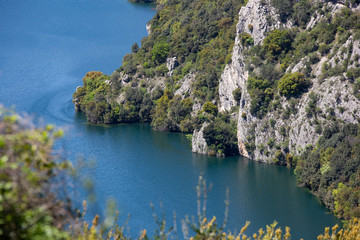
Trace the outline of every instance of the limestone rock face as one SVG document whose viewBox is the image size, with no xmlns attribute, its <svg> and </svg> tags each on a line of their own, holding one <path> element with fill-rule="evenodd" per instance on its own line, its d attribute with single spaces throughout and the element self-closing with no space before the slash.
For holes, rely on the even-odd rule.
<svg viewBox="0 0 360 240">
<path fill-rule="evenodd" d="M 125 85 L 130 82 L 131 78 L 129 75 L 122 72 L 120 74 L 120 78 L 121 82 Z"/>
<path fill-rule="evenodd" d="M 193 134 L 192 141 L 192 152 L 203 154 L 208 154 L 208 147 L 206 141 L 203 136 L 203 131 L 207 124 L 205 123 L 201 128 L 200 130 L 195 130 Z"/>
<path fill-rule="evenodd" d="M 167 58 L 166 63 L 167 68 L 169 72 L 168 73 L 169 76 L 171 76 L 173 72 L 174 69 L 178 66 L 179 66 L 179 63 L 176 57 L 171 57 L 173 58 Z"/>
<path fill-rule="evenodd" d="M 190 73 L 191 74 L 188 74 L 179 82 L 180 88 L 175 91 L 175 94 L 180 95 L 183 97 L 184 97 L 191 94 L 191 88 L 192 84 L 195 80 L 195 75 Z"/>
<path fill-rule="evenodd" d="M 241 8 L 239 14 L 239 21 L 236 28 L 237 33 L 233 50 L 232 59 L 231 63 L 226 66 L 220 80 L 219 87 L 220 104 L 219 109 L 221 111 L 230 111 L 232 107 L 237 105 L 232 93 L 236 89 L 240 87 L 243 89 L 243 94 L 246 87 L 247 73 L 244 62 L 244 53 L 243 55 L 244 48 L 241 44 L 239 35 L 244 32 L 249 33 L 254 40 L 254 44 L 259 44 L 266 37 L 266 33 L 281 26 L 278 15 L 275 13 L 275 9 L 271 6 L 270 1 L 258 0 L 249 0 L 246 6 Z M 270 22 L 270 18 L 276 19 Z"/>
<path fill-rule="evenodd" d="M 79 99 L 78 98 L 74 98 L 73 100 L 75 111 L 80 111 L 80 106 Z M 78 86 L 76 89 L 77 92 L 81 86 Z"/>
<path fill-rule="evenodd" d="M 348 81 L 345 72 L 338 76 L 324 77 L 323 67 L 325 63 L 331 67 L 341 66 L 348 57 L 348 69 L 359 67 L 360 42 L 351 37 L 341 46 L 334 47 L 328 55 L 320 58 L 318 62 L 311 65 L 312 85 L 300 98 L 295 99 L 296 105 L 294 110 L 290 117 L 284 117 L 284 111 L 293 107 L 288 99 L 281 97 L 280 102 L 280 110 L 271 110 L 261 119 L 251 115 L 250 108 L 251 99 L 247 90 L 248 72 L 245 66 L 244 52 L 247 48 L 241 45 L 239 34 L 245 32 L 251 35 L 255 44 L 261 44 L 268 32 L 274 29 L 284 27 L 291 28 L 292 22 L 281 23 L 269 1 L 257 0 L 249 0 L 246 6 L 242 7 L 239 13 L 239 21 L 237 25 L 237 35 L 233 49 L 232 62 L 226 66 L 221 76 L 219 87 L 220 106 L 219 111 L 229 111 L 235 106 L 239 105 L 237 132 L 239 151 L 241 155 L 259 161 L 273 163 L 276 151 L 287 148 L 293 154 L 300 154 L 307 145 L 314 145 L 318 140 L 327 124 L 331 124 L 328 119 L 334 117 L 345 123 L 358 123 L 360 116 L 360 102 L 352 93 L 352 87 Z M 287 68 L 286 72 L 296 72 L 304 70 L 309 59 L 305 57 Z M 332 14 L 339 12 L 344 7 L 339 1 L 334 3 L 328 2 L 324 7 L 329 8 Z M 316 107 L 317 117 L 310 117 L 308 112 L 309 104 L 316 97 Z M 306 28 L 313 28 L 323 18 L 319 14 L 311 19 Z M 235 102 L 232 92 L 237 88 L 241 88 L 242 92 L 240 103 Z M 202 151 L 196 147 L 201 132 L 197 132 L 197 136 L 193 140 L 193 150 Z M 250 153 L 247 148 L 250 141 L 254 142 Z M 271 17 L 273 21 L 268 21 Z"/>
<path fill-rule="evenodd" d="M 147 23 L 146 26 L 146 30 L 149 36 L 151 33 L 151 24 Z"/>
</svg>

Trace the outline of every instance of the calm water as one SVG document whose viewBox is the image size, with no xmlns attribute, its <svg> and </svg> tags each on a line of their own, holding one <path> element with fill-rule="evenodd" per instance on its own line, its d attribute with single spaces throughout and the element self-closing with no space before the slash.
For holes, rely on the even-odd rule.
<svg viewBox="0 0 360 240">
<path fill-rule="evenodd" d="M 149 204 L 154 202 L 157 214 L 162 214 L 159 202 L 163 203 L 168 222 L 172 222 L 172 215 L 175 210 L 178 219 L 183 219 L 185 215 L 196 215 L 196 193 L 195 188 L 199 174 L 203 174 L 207 180 L 214 184 L 208 200 L 208 217 L 215 215 L 222 221 L 224 214 L 225 189 L 230 188 L 230 208 L 228 229 L 239 230 L 248 219 L 252 222 L 249 233 L 276 220 L 283 226 L 289 225 L 295 238 L 313 239 L 326 226 L 336 224 L 337 220 L 310 194 L 304 190 L 297 188 L 294 176 L 291 169 L 261 164 L 238 157 L 219 159 L 192 154 L 189 143 L 183 134 L 173 134 L 154 131 L 147 124 L 120 125 L 109 127 L 88 125 L 82 115 L 74 112 L 71 97 L 76 87 L 82 84 L 81 79 L 88 70 L 99 70 L 109 74 L 120 66 L 123 55 L 129 52 L 131 45 L 146 35 L 145 24 L 154 14 L 151 6 L 131 4 L 125 0 L 22 0 L 0 1 L 0 102 L 7 107 L 16 106 L 17 111 L 26 112 L 33 116 L 42 118 L 44 123 L 53 123 L 66 129 L 66 137 L 59 143 L 65 147 L 70 160 L 81 154 L 87 159 L 93 158 L 97 159 L 97 164 L 91 171 L 95 184 L 97 203 L 93 206 L 96 212 L 104 212 L 106 199 L 115 198 L 123 220 L 131 213 L 129 224 L 131 235 L 136 236 L 143 228 L 153 229 L 155 225 Z"/>
</svg>

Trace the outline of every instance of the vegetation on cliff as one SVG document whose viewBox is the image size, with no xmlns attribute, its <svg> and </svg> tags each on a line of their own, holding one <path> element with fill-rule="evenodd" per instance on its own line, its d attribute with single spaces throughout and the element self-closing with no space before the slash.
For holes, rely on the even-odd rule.
<svg viewBox="0 0 360 240">
<path fill-rule="evenodd" d="M 319 140 L 317 146 L 308 146 L 306 150 L 296 161 L 296 167 L 295 172 L 300 185 L 308 188 L 318 196 L 339 218 L 350 219 L 354 217 L 360 217 L 360 126 L 351 124 L 342 126 L 335 122 L 331 127 L 325 129 L 323 135 Z"/>
<path fill-rule="evenodd" d="M 359 57 L 353 56 L 354 46 L 360 39 L 360 15 L 354 8 L 360 1 L 348 1 L 335 12 L 327 2 L 319 1 L 289 1 L 275 0 L 271 2 L 278 13 L 283 23 L 292 23 L 294 27 L 277 29 L 269 32 L 259 45 L 249 44 L 245 40 L 240 42 L 244 48 L 246 66 L 249 73 L 247 84 L 247 90 L 250 96 L 250 113 L 259 120 L 252 123 L 249 136 L 246 140 L 245 145 L 252 158 L 255 149 L 271 163 L 295 167 L 299 185 L 308 188 L 315 194 L 340 218 L 349 219 L 359 216 L 359 189 L 360 183 L 358 179 L 360 164 L 359 154 L 357 145 L 359 140 L 358 129 L 359 119 L 341 119 L 340 115 L 346 111 L 345 107 L 338 107 L 339 114 L 335 114 L 335 109 L 327 104 L 325 110 L 320 100 L 320 94 L 326 90 L 318 87 L 325 81 L 333 82 L 337 81 L 346 83 L 349 87 L 348 93 L 357 96 L 358 91 L 357 84 L 359 77 Z M 300 117 L 301 103 L 305 101 L 303 95 L 308 92 L 304 118 L 307 123 L 301 123 L 315 130 L 314 138 L 321 136 L 316 145 L 298 146 L 294 145 L 294 134 L 299 134 L 301 126 L 291 126 L 291 122 Z M 257 139 L 258 144 L 255 145 L 256 135 L 256 127 L 271 132 L 271 136 L 262 143 Z M 343 93 L 338 92 L 335 97 L 336 105 L 341 102 L 340 97 Z M 242 39 L 252 38 L 251 33 Z M 313 69 L 320 63 L 320 70 Z M 344 97 L 342 101 L 347 102 L 349 97 Z M 308 24 L 313 17 L 312 25 Z M 348 113 L 354 116 L 355 111 Z M 274 137 L 282 141 L 277 142 Z M 313 84 L 317 85 L 315 90 Z"/>
<path fill-rule="evenodd" d="M 276 29 L 270 32 L 261 44 L 249 47 L 245 52 L 245 57 L 250 77 L 248 83 L 248 90 L 251 96 L 251 113 L 260 118 L 264 117 L 269 110 L 276 110 L 277 105 L 278 94 L 288 97 L 301 97 L 301 94 L 311 85 L 311 81 L 316 77 L 312 74 L 312 65 L 319 62 L 321 57 L 328 54 L 332 46 L 341 46 L 351 35 L 356 39 L 360 39 L 360 31 L 359 16 L 357 12 L 345 7 L 340 13 L 333 16 L 329 14 L 325 14 L 326 20 L 309 29 L 303 29 L 310 20 L 309 9 L 313 12 L 322 10 L 322 5 L 310 4 L 310 2 L 303 0 L 294 5 L 292 11 L 292 19 L 298 26 L 291 29 Z M 330 67 L 325 62 L 323 78 L 339 75 L 348 72 L 352 76 L 353 72 L 356 72 L 347 56 L 342 66 L 338 65 Z M 289 66 L 293 66 L 305 57 L 304 67 L 298 72 L 285 74 Z M 344 49 L 347 51 L 351 54 L 352 49 Z M 355 73 L 354 79 L 360 76 Z M 301 21 L 297 17 L 302 16 Z"/>
<path fill-rule="evenodd" d="M 237 22 L 239 9 L 244 3 L 243 1 L 227 0 L 217 1 L 213 0 L 197 1 L 160 1 L 155 16 L 149 23 L 151 27 L 151 35 L 142 39 L 141 48 L 134 44 L 131 53 L 125 56 L 121 67 L 110 76 L 103 75 L 98 72 L 89 72 L 83 79 L 83 87 L 79 87 L 72 97 L 77 110 L 85 113 L 89 121 L 93 123 L 104 123 L 108 124 L 126 122 L 149 122 L 157 129 L 169 131 L 191 132 L 206 120 L 210 119 L 202 114 L 191 114 L 195 103 L 201 106 L 207 102 L 213 102 L 217 106 L 218 96 L 218 84 L 220 75 L 226 64 L 230 62 L 232 49 L 235 39 L 235 27 Z M 193 72 L 192 78 L 197 79 L 189 85 L 190 91 L 180 94 L 176 94 L 184 77 Z M 167 65 L 167 58 L 176 57 L 176 67 L 169 69 Z M 216 146 L 216 148 L 225 151 L 226 146 Z"/>
<path fill-rule="evenodd" d="M 242 112 L 239 119 L 245 121 L 252 119 L 262 123 L 259 127 L 255 121 L 249 126 L 247 138 L 242 140 L 249 156 L 254 158 L 255 150 L 270 163 L 295 167 L 300 185 L 311 188 L 337 216 L 347 219 L 359 215 L 359 198 L 357 177 L 360 161 L 356 156 L 357 150 L 352 141 L 357 141 L 357 133 L 346 131 L 357 127 L 355 118 L 352 127 L 336 116 L 334 107 L 320 107 L 319 91 L 315 92 L 313 85 L 320 85 L 325 81 L 339 81 L 347 83 L 349 93 L 359 99 L 360 91 L 360 54 L 353 56 L 354 43 L 360 40 L 360 14 L 354 9 L 360 2 L 356 0 L 342 2 L 341 7 L 335 11 L 327 1 L 291 0 L 260 1 L 260 4 L 271 4 L 279 16 L 279 25 L 271 15 L 266 18 L 268 26 L 280 26 L 266 33 L 263 40 L 256 45 L 253 36 L 254 25 L 247 26 L 248 32 L 239 32 L 239 39 L 248 76 L 245 87 L 249 97 L 249 111 Z M 83 78 L 84 86 L 78 88 L 73 97 L 77 109 L 85 113 L 91 123 L 103 123 L 134 122 L 140 121 L 150 122 L 154 128 L 167 131 L 193 132 L 206 123 L 203 133 L 210 154 L 220 156 L 238 154 L 236 120 L 231 114 L 237 112 L 243 96 L 241 87 L 232 92 L 237 105 L 229 112 L 219 112 L 219 78 L 226 64 L 232 63 L 231 56 L 236 35 L 236 25 L 239 9 L 246 2 L 228 0 L 216 1 L 210 0 L 180 1 L 158 1 L 157 13 L 149 23 L 151 34 L 143 39 L 140 48 L 134 43 L 131 53 L 125 56 L 121 67 L 109 77 L 98 72 L 90 72 Z M 316 137 L 323 135 L 316 147 L 298 146 L 291 142 L 291 134 L 301 129 L 290 129 L 291 121 L 297 118 L 304 96 L 308 98 L 304 112 L 307 126 L 315 129 Z M 265 142 L 256 141 L 256 134 L 258 130 L 272 132 L 273 136 L 265 138 Z M 342 137 L 334 130 L 334 126 L 346 132 Z M 345 107 L 339 107 L 338 111 L 342 113 L 346 111 Z M 341 97 L 339 92 L 335 101 L 339 102 Z M 314 67 L 320 64 L 320 68 L 315 71 Z M 347 101 L 349 97 L 345 96 L 342 101 Z M 339 171 L 340 163 L 345 164 Z"/>
</svg>

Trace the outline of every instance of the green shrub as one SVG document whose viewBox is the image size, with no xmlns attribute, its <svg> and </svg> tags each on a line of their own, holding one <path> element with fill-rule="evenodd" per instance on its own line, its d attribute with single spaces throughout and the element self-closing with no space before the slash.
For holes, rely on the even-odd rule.
<svg viewBox="0 0 360 240">
<path fill-rule="evenodd" d="M 250 46 L 254 44 L 254 41 L 252 37 L 249 33 L 244 32 L 240 34 L 240 41 L 243 46 Z"/>
<path fill-rule="evenodd" d="M 272 138 L 270 138 L 267 143 L 270 148 L 273 148 L 275 144 L 275 140 Z"/>
<path fill-rule="evenodd" d="M 309 100 L 308 105 L 306 108 L 306 113 L 308 118 L 310 118 L 317 115 L 317 107 L 318 97 L 314 92 L 310 92 L 309 96 Z"/>
<path fill-rule="evenodd" d="M 288 73 L 283 76 L 278 83 L 278 89 L 280 94 L 287 97 L 287 98 L 301 95 L 309 86 L 310 85 L 308 80 L 306 80 L 304 74 L 297 72 L 293 73 Z"/>
<path fill-rule="evenodd" d="M 237 103 L 239 103 L 241 99 L 242 92 L 241 88 L 239 88 L 235 89 L 232 93 L 234 98 Z"/>
<path fill-rule="evenodd" d="M 267 113 L 269 104 L 273 98 L 273 92 L 272 85 L 270 81 L 252 77 L 248 77 L 248 83 L 247 88 L 249 92 L 251 99 L 250 110 L 251 114 L 252 114 L 261 118 Z"/>
<path fill-rule="evenodd" d="M 309 1 L 307 0 L 301 0 L 294 4 L 293 9 L 292 19 L 293 19 L 295 24 L 299 26 L 304 28 L 310 19 L 311 11 L 311 6 Z"/>
<path fill-rule="evenodd" d="M 230 122 L 229 117 L 226 119 L 220 118 L 216 118 L 214 121 L 204 128 L 203 134 L 207 144 L 211 150 L 215 151 L 220 157 L 223 153 L 226 156 L 234 155 L 238 155 L 239 153 L 237 142 L 236 125 L 234 122 Z"/>
<path fill-rule="evenodd" d="M 17 239 L 21 240 L 30 239 L 70 239 L 70 233 L 65 231 L 68 223 L 75 219 L 73 212 L 71 203 L 64 198 L 64 202 L 61 197 L 66 198 L 68 189 L 65 180 L 61 181 L 61 175 L 71 168 L 69 163 L 56 159 L 52 151 L 52 147 L 54 140 L 62 135 L 62 131 L 56 131 L 52 125 L 42 129 L 34 129 L 29 127 L 28 120 L 12 114 L 5 116 L 3 114 L 4 109 L 0 109 L 0 177 L 1 181 L 0 188 L 1 195 L 0 200 L 0 239 Z"/>
<path fill-rule="evenodd" d="M 269 121 L 271 127 L 274 127 L 276 123 L 276 121 L 275 120 L 271 118 Z"/>
<path fill-rule="evenodd" d="M 245 121 L 247 119 L 247 115 L 246 112 L 242 112 L 241 116 Z"/>
<path fill-rule="evenodd" d="M 275 9 L 276 9 L 278 14 L 280 15 L 280 19 L 282 22 L 286 22 L 289 16 L 291 16 L 293 10 L 292 7 L 292 0 L 271 0 L 271 3 Z"/>
<path fill-rule="evenodd" d="M 276 57 L 282 53 L 282 52 L 286 53 L 287 52 L 291 49 L 292 38 L 288 30 L 283 30 L 275 29 L 265 38 L 263 42 L 264 48 L 269 54 L 275 57 Z"/>
<path fill-rule="evenodd" d="M 139 46 L 136 42 L 132 45 L 131 50 L 133 53 L 137 53 L 139 49 Z"/>
<path fill-rule="evenodd" d="M 152 55 L 152 60 L 156 62 L 157 63 L 164 63 L 166 60 L 168 56 L 170 48 L 170 45 L 164 41 L 157 43 L 153 48 L 151 53 Z"/>
<path fill-rule="evenodd" d="M 203 111 L 212 115 L 216 116 L 218 111 L 218 110 L 217 106 L 212 103 L 213 102 L 206 102 L 203 106 Z"/>
</svg>

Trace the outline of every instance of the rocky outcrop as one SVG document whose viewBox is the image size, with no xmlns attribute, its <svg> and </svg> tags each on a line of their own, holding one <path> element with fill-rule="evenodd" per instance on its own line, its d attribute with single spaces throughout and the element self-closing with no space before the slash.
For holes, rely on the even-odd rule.
<svg viewBox="0 0 360 240">
<path fill-rule="evenodd" d="M 171 57 L 173 58 L 167 58 L 166 63 L 166 64 L 168 71 L 168 76 L 172 76 L 174 69 L 179 66 L 179 63 L 176 57 Z"/>
<path fill-rule="evenodd" d="M 193 134 L 192 141 L 192 152 L 203 154 L 208 154 L 208 147 L 206 141 L 203 136 L 203 130 L 207 125 L 208 124 L 204 123 L 200 130 L 195 130 Z"/>
<path fill-rule="evenodd" d="M 151 25 L 152 24 L 148 23 L 146 25 L 146 30 L 149 36 L 151 33 Z"/>
<path fill-rule="evenodd" d="M 73 100 L 75 111 L 80 111 L 80 103 L 78 98 L 74 98 Z M 78 86 L 76 89 L 77 92 L 81 87 L 82 86 Z"/>
<path fill-rule="evenodd" d="M 244 32 L 251 34 L 255 44 L 259 44 L 266 37 L 266 33 L 281 26 L 280 22 L 274 8 L 271 6 L 270 1 L 258 0 L 250 0 L 247 5 L 241 8 L 239 14 L 239 21 L 236 28 L 237 33 L 235 43 L 233 50 L 232 59 L 231 63 L 226 66 L 219 82 L 219 94 L 220 102 L 219 111 L 230 111 L 232 107 L 237 105 L 237 104 L 233 96 L 233 91 L 237 88 L 246 89 L 247 72 L 245 67 L 243 50 L 244 48 L 240 42 L 240 34 Z M 272 22 L 269 18 L 273 18 Z"/>
<path fill-rule="evenodd" d="M 245 66 L 244 52 L 246 48 L 241 45 L 239 35 L 243 32 L 251 34 L 255 44 L 261 44 L 268 32 L 279 27 L 291 27 L 291 22 L 281 25 L 274 10 L 267 1 L 259 0 L 249 0 L 248 4 L 239 11 L 239 22 L 237 26 L 237 35 L 232 56 L 232 62 L 226 66 L 220 80 L 219 89 L 220 102 L 219 111 L 229 111 L 238 104 L 233 97 L 233 91 L 237 88 L 241 88 L 242 92 L 238 115 L 238 141 L 239 151 L 241 155 L 257 160 L 270 163 L 274 162 L 276 152 L 280 150 L 294 154 L 299 154 L 308 145 L 314 145 L 325 129 L 332 123 L 330 119 L 337 119 L 345 123 L 358 123 L 360 116 L 360 102 L 352 93 L 352 88 L 348 81 L 345 73 L 339 76 L 325 77 L 323 68 L 325 63 L 331 67 L 342 66 L 346 58 L 349 63 L 348 69 L 359 67 L 360 44 L 351 37 L 341 46 L 335 46 L 329 56 L 332 58 L 322 57 L 318 63 L 311 65 L 312 73 L 312 86 L 301 98 L 297 98 L 295 106 L 290 104 L 290 100 L 283 97 L 278 100 L 281 110 L 271 111 L 261 119 L 251 115 L 250 108 L 251 99 L 247 90 L 248 71 Z M 306 57 L 288 67 L 287 72 L 303 71 L 309 59 Z M 333 15 L 344 7 L 341 3 L 335 3 L 327 2 L 324 7 L 329 9 Z M 321 14 L 314 14 L 307 26 L 307 29 L 313 28 L 322 18 Z M 316 116 L 309 116 L 309 105 L 316 98 Z M 284 112 L 290 109 L 293 111 L 290 117 L 286 117 Z M 193 146 L 197 144 L 196 137 L 193 141 Z M 254 148 L 250 153 L 246 147 Z M 268 21 L 271 17 L 273 21 Z"/>
<path fill-rule="evenodd" d="M 180 95 L 184 97 L 187 95 L 190 95 L 191 93 L 192 88 L 191 87 L 193 83 L 195 80 L 195 75 L 190 73 L 191 74 L 187 74 L 179 83 L 180 88 L 175 91 L 175 95 L 176 94 Z"/>
</svg>

